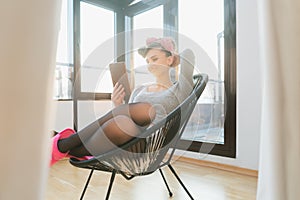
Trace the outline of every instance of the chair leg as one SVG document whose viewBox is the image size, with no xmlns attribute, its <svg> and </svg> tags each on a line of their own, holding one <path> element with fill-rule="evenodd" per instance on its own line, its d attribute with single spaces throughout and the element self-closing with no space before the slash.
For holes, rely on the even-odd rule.
<svg viewBox="0 0 300 200">
<path fill-rule="evenodd" d="M 173 194 L 170 189 L 164 175 L 160 167 L 159 170 L 159 171 L 161 175 L 168 190 L 170 198 L 171 196 L 172 198 Z"/>
<path fill-rule="evenodd" d="M 87 188 L 89 184 L 91 178 L 94 171 L 94 169 L 92 169 L 89 175 L 84 188 L 81 195 L 80 200 L 82 200 L 85 194 Z"/>
<path fill-rule="evenodd" d="M 109 198 L 110 193 L 112 188 L 112 185 L 114 181 L 116 173 L 117 172 L 113 171 L 111 177 L 109 186 L 105 200 L 108 200 Z"/>
<path fill-rule="evenodd" d="M 184 189 L 191 199 L 191 200 L 195 200 L 194 199 L 185 186 L 175 171 L 173 167 L 169 164 L 168 166 L 171 171 L 174 175 L 178 181 Z"/>
</svg>

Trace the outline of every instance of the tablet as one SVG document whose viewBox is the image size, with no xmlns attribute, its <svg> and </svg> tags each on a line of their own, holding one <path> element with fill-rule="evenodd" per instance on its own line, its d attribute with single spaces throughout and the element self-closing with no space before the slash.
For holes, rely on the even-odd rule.
<svg viewBox="0 0 300 200">
<path fill-rule="evenodd" d="M 123 86 L 125 91 L 125 97 L 124 99 L 126 103 L 128 103 L 131 92 L 130 85 L 128 77 L 126 70 L 126 68 L 125 63 L 121 62 L 116 62 L 118 63 L 111 63 L 109 66 L 112 80 L 113 84 L 114 87 L 117 82 Z"/>
</svg>

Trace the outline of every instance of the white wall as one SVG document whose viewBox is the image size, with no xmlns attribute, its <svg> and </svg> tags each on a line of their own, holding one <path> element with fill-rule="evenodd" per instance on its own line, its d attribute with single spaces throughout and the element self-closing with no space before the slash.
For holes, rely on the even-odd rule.
<svg viewBox="0 0 300 200">
<path fill-rule="evenodd" d="M 54 112 L 56 113 L 54 121 L 54 125 L 53 130 L 60 131 L 66 128 L 67 127 L 72 128 L 73 126 L 73 102 L 71 101 L 55 101 L 55 110 Z"/>
<path fill-rule="evenodd" d="M 237 165 L 243 167 L 254 169 L 258 169 L 260 135 L 261 108 L 262 96 L 261 68 L 258 30 L 257 1 L 251 0 L 237 1 L 237 4 L 237 66 L 237 113 L 238 153 Z"/>
<path fill-rule="evenodd" d="M 78 127 L 79 131 L 81 129 L 107 112 L 113 108 L 111 101 L 80 101 L 78 104 L 78 113 L 79 111 L 78 120 L 79 122 Z M 73 128 L 73 102 L 71 101 L 56 101 L 56 108 L 55 113 L 56 111 L 55 123 L 53 129 L 57 131 L 60 131 L 66 128 Z"/>
<path fill-rule="evenodd" d="M 235 159 L 219 157 L 220 156 L 211 156 L 201 155 L 198 153 L 184 153 L 185 156 L 213 161 L 256 170 L 258 169 L 259 143 L 261 104 L 261 93 L 262 89 L 261 80 L 261 70 L 259 54 L 258 22 L 257 19 L 257 2 L 252 0 L 244 0 L 242 1 L 237 1 L 237 158 Z M 69 114 L 64 110 L 63 115 L 60 109 L 57 115 L 57 121 L 61 124 L 56 126 L 58 127 L 63 127 L 60 125 L 65 121 L 68 126 L 69 124 L 69 118 L 72 111 L 71 106 L 68 105 Z M 60 108 L 65 109 L 62 105 L 59 105 Z M 89 116 L 86 112 L 83 116 Z M 57 104 L 66 104 L 62 102 Z M 88 118 L 91 119 L 90 115 Z"/>
</svg>

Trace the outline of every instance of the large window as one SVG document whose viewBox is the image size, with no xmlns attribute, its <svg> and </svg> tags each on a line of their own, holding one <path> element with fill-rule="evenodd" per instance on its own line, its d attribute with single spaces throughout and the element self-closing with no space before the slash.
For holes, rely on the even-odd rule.
<svg viewBox="0 0 300 200">
<path fill-rule="evenodd" d="M 73 9 L 72 11 L 73 6 L 72 1 L 66 0 L 62 0 L 62 9 L 60 23 L 60 28 L 59 32 L 57 49 L 56 62 L 55 74 L 54 95 L 54 99 L 72 99 L 73 67 L 73 27 Z"/>
<path fill-rule="evenodd" d="M 112 91 L 112 82 L 106 80 L 110 80 L 110 74 L 108 68 L 108 63 L 113 61 L 114 53 L 114 40 L 112 40 L 114 33 L 114 12 L 100 7 L 83 2 L 80 2 L 80 42 L 81 64 L 81 92 L 98 93 L 108 93 Z M 107 63 L 106 63 L 104 58 L 110 58 Z M 105 46 L 105 51 L 102 50 Z"/>
<path fill-rule="evenodd" d="M 155 30 L 163 30 L 163 6 L 159 6 L 155 8 L 134 16 L 133 19 L 133 30 L 138 30 L 141 32 L 153 32 L 152 36 L 158 37 L 162 37 L 164 32 L 160 31 L 152 31 Z M 150 74 L 148 72 L 145 60 L 143 57 L 138 54 L 137 50 L 134 50 L 133 53 L 133 66 L 135 74 L 134 79 L 135 86 L 145 83 L 154 81 L 154 77 Z M 137 35 L 135 31 L 133 33 L 133 46 L 135 47 L 139 47 L 145 45 L 145 42 L 148 36 L 145 34 L 137 33 Z"/>
<path fill-rule="evenodd" d="M 126 0 L 122 1 L 114 0 L 90 0 L 86 1 L 74 0 L 74 48 L 69 44 L 74 50 L 74 70 L 75 75 L 74 86 L 74 119 L 76 124 L 77 116 L 77 100 L 109 100 L 112 87 L 110 75 L 107 69 L 109 63 L 117 61 L 125 61 L 130 77 L 131 83 L 136 85 L 146 82 L 152 81 L 145 67 L 146 63 L 137 53 L 137 48 L 145 44 L 146 37 L 153 36 L 159 37 L 170 36 L 174 38 L 179 45 L 179 52 L 185 48 L 191 48 L 195 52 L 197 65 L 195 73 L 205 73 L 209 75 L 209 82 L 205 91 L 198 103 L 189 124 L 180 142 L 178 147 L 192 151 L 231 157 L 235 157 L 236 144 L 236 25 L 235 0 L 170 0 L 136 1 Z M 72 62 L 66 61 L 67 67 L 73 66 Z M 66 73 L 68 77 L 72 70 Z M 193 129 L 196 124 L 197 130 Z M 67 23 L 67 27 L 71 24 Z"/>
<path fill-rule="evenodd" d="M 224 5 L 223 0 L 198 0 L 196 7 L 193 0 L 180 0 L 179 2 L 178 9 L 179 33 L 185 37 L 179 37 L 179 49 L 183 49 L 186 48 L 185 36 L 191 40 L 196 44 L 190 47 L 196 54 L 196 64 L 197 62 L 196 71 L 208 74 L 209 78 L 209 81 L 205 90 L 199 101 L 183 136 L 183 139 L 216 144 L 224 144 L 224 122 L 226 106 L 224 103 L 225 98 L 224 77 Z M 193 13 L 193 17 L 197 19 L 197 23 L 195 25 L 191 25 L 191 20 L 190 13 Z M 198 128 L 193 127 L 198 126 Z"/>
<path fill-rule="evenodd" d="M 183 35 L 194 41 L 196 45 L 191 44 L 189 48 L 192 48 L 197 53 L 196 60 L 198 71 L 209 75 L 209 81 L 203 95 L 198 102 L 187 128 L 180 142 L 180 144 L 183 149 L 187 148 L 192 151 L 232 157 L 236 157 L 236 23 L 235 0 L 202 0 L 198 0 L 195 7 L 195 1 L 189 0 L 178 0 L 178 32 Z M 181 48 L 187 43 L 184 41 L 185 37 L 179 38 L 179 44 Z M 196 22 L 191 17 L 198 22 L 191 25 L 191 21 Z"/>
</svg>

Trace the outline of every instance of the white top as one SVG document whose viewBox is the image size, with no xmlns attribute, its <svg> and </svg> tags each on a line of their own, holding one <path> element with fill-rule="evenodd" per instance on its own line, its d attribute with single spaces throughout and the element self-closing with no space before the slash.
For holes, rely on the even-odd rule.
<svg viewBox="0 0 300 200">
<path fill-rule="evenodd" d="M 188 97 L 193 88 L 193 74 L 195 59 L 193 52 L 189 49 L 185 49 L 180 55 L 180 72 L 178 81 L 173 85 L 167 89 L 162 91 L 156 92 L 149 92 L 147 88 L 152 84 L 147 84 L 137 87 L 132 93 L 129 100 L 129 103 L 141 102 L 145 102 L 149 103 L 154 107 L 156 112 L 156 116 L 153 123 L 157 122 L 162 119 L 171 112 L 182 102 Z"/>
</svg>

